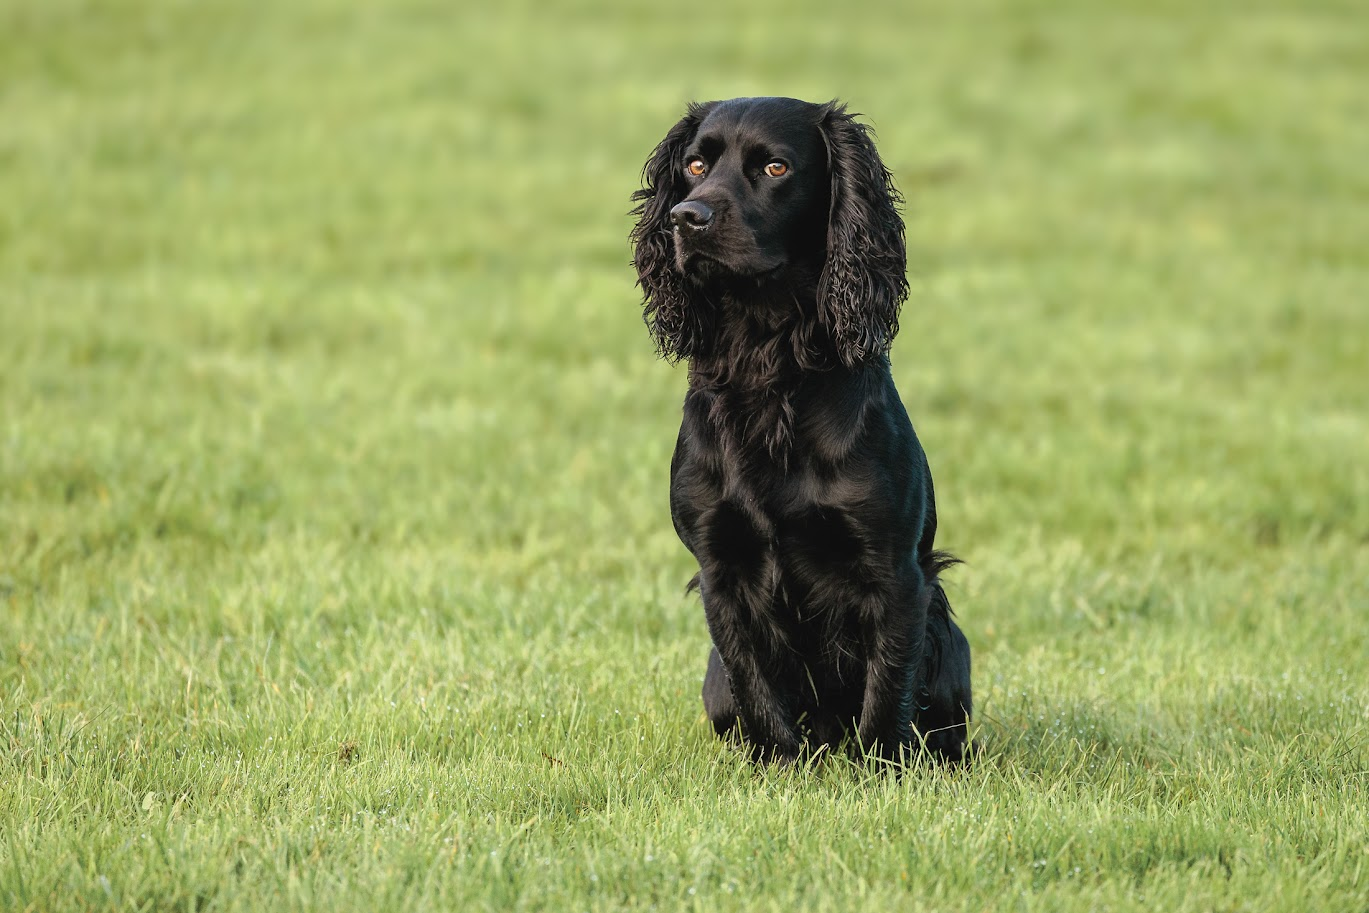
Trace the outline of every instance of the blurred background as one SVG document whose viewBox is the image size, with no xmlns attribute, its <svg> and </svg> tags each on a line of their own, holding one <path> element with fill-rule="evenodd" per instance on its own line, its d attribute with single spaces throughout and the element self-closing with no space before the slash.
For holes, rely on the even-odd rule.
<svg viewBox="0 0 1369 913">
<path fill-rule="evenodd" d="M 1030 551 L 1026 571 L 1052 561 L 1233 564 L 1292 542 L 1361 561 L 1369 527 L 1369 477 L 1364 468 L 1369 127 L 1361 116 L 1369 46 L 1354 4 L 995 2 L 741 8 L 719 4 L 504 3 L 481 9 L 438 3 L 49 2 L 0 4 L 0 374 L 5 412 L 0 452 L 0 570 L 11 592 L 29 594 L 64 570 L 97 567 L 108 582 L 139 560 L 236 561 L 286 540 L 304 550 L 360 544 L 419 548 L 487 581 L 688 579 L 664 506 L 683 373 L 655 362 L 640 323 L 625 234 L 642 161 L 689 101 L 758 93 L 845 99 L 877 129 L 881 150 L 907 197 L 912 292 L 894 354 L 895 372 L 937 471 L 946 544 L 987 573 Z"/>
</svg>

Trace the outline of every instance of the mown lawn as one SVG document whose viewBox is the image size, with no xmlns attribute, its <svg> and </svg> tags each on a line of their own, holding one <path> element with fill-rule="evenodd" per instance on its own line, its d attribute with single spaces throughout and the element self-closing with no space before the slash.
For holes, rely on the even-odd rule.
<svg viewBox="0 0 1369 913">
<path fill-rule="evenodd" d="M 1369 34 L 1359 2 L 822 4 L 440 3 L 0 0 L 0 908 L 8 910 L 496 910 L 1366 910 L 1369 906 Z M 909 203 L 912 292 L 894 354 L 895 375 L 936 471 L 943 544 L 965 558 L 951 593 L 975 652 L 978 765 L 893 778 L 836 760 L 798 773 L 753 768 L 713 739 L 697 698 L 708 640 L 665 498 L 684 373 L 653 359 L 628 261 L 629 200 L 645 156 L 689 100 L 748 94 L 842 97 L 867 114 Z"/>
</svg>

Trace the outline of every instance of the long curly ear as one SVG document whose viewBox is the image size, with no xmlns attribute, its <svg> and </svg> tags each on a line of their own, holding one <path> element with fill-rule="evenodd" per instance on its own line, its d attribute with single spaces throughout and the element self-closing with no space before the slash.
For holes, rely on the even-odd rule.
<svg viewBox="0 0 1369 913">
<path fill-rule="evenodd" d="M 904 224 L 895 206 L 903 202 L 876 150 L 866 126 L 857 122 L 844 105 L 832 101 L 824 109 L 820 127 L 827 147 L 831 181 L 831 191 L 826 262 L 819 281 L 818 298 L 820 316 L 827 325 L 843 363 L 851 368 L 871 357 L 886 354 L 898 329 L 898 311 L 908 294 Z"/>
<path fill-rule="evenodd" d="M 662 356 L 672 362 L 693 356 L 704 342 L 704 311 L 693 300 L 693 295 L 676 266 L 670 211 L 685 196 L 681 171 L 684 151 L 713 104 L 690 103 L 685 116 L 671 128 L 655 149 L 642 170 L 642 188 L 631 197 L 640 204 L 631 211 L 639 219 L 630 234 L 639 284 L 643 292 L 644 319 Z"/>
</svg>

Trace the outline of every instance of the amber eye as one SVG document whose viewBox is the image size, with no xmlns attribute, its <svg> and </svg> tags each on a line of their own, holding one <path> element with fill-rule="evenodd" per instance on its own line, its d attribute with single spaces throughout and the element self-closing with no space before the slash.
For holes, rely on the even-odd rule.
<svg viewBox="0 0 1369 913">
<path fill-rule="evenodd" d="M 778 161 L 774 161 L 767 164 L 764 169 L 766 174 L 776 178 L 784 176 L 788 172 L 789 167 L 786 163 Z"/>
<path fill-rule="evenodd" d="M 701 176 L 706 172 L 707 167 L 704 161 L 698 158 L 692 158 L 686 164 L 686 169 L 688 173 L 694 176 Z"/>
</svg>

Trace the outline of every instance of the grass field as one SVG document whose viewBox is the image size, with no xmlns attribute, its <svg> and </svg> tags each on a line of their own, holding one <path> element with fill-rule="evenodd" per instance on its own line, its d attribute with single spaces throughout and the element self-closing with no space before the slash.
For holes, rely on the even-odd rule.
<svg viewBox="0 0 1369 913">
<path fill-rule="evenodd" d="M 1134 910 L 1365 911 L 1369 905 L 1369 33 L 1358 2 L 832 4 L 769 6 L 501 2 L 479 13 L 441 3 L 0 1 L 0 908 L 7 910 Z M 752 768 L 711 736 L 698 697 L 708 639 L 665 499 L 684 373 L 653 359 L 628 261 L 629 198 L 646 155 L 689 100 L 747 94 L 845 97 L 877 127 L 882 151 L 907 196 L 913 292 L 893 354 L 895 375 L 936 471 L 943 544 L 965 558 L 950 591 L 975 652 L 978 765 L 891 778 L 836 760 L 797 773 Z"/>
</svg>

